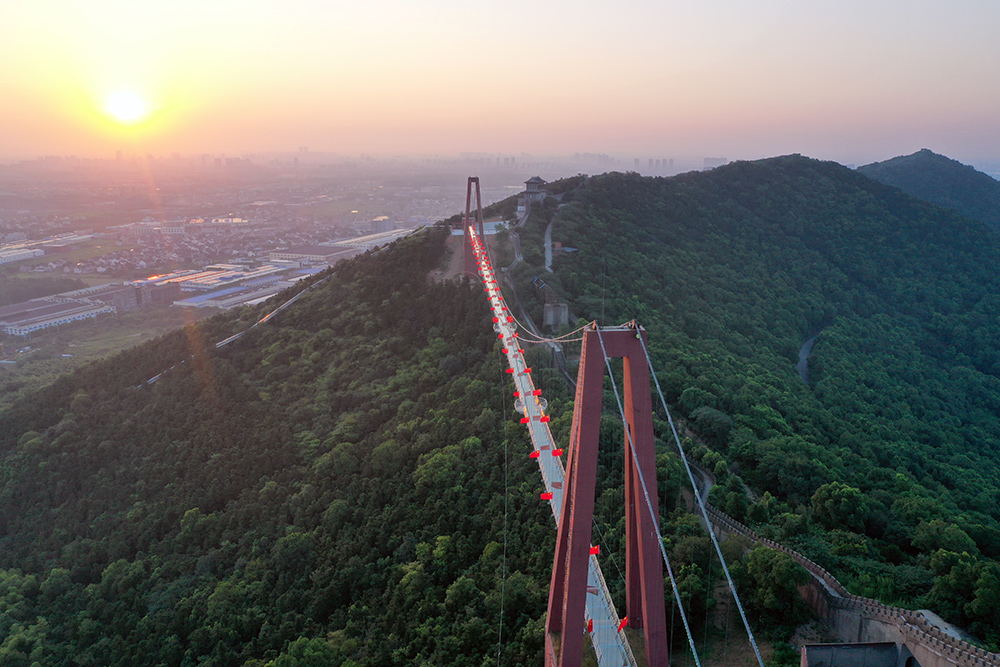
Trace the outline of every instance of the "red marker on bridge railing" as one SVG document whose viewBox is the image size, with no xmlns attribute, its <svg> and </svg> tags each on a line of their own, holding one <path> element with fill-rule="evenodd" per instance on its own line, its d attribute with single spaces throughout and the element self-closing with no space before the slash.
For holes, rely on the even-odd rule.
<svg viewBox="0 0 1000 667">
<path fill-rule="evenodd" d="M 541 422 L 546 423 L 550 421 L 550 416 L 548 415 L 542 415 L 540 419 Z"/>
<path fill-rule="evenodd" d="M 536 389 L 531 392 L 533 396 L 540 396 L 541 394 L 541 389 Z"/>
<path fill-rule="evenodd" d="M 528 424 L 530 420 L 528 417 L 523 417 L 522 419 L 521 417 L 520 423 L 524 424 Z"/>
<path fill-rule="evenodd" d="M 515 391 L 514 393 L 513 391 L 513 397 L 517 398 L 521 396 L 520 392 L 519 391 Z"/>
<path fill-rule="evenodd" d="M 562 455 L 564 451 L 562 448 L 558 448 L 551 451 L 553 457 L 557 457 Z"/>
<path fill-rule="evenodd" d="M 598 545 L 594 545 L 590 547 L 590 552 L 589 550 L 590 555 L 599 555 L 600 553 L 600 546 Z"/>
<path fill-rule="evenodd" d="M 550 500 L 554 497 L 552 492 L 545 492 L 540 494 L 540 498 L 543 500 Z"/>
<path fill-rule="evenodd" d="M 625 625 L 626 625 L 628 618 L 626 615 L 621 621 L 618 626 L 617 631 L 618 632 L 620 633 Z"/>
<path fill-rule="evenodd" d="M 507 367 L 506 372 L 510 374 L 514 373 L 514 369 L 512 368 L 508 368 Z"/>
<path fill-rule="evenodd" d="M 537 451 L 533 451 L 529 454 L 529 458 L 535 459 L 539 458 L 540 454 L 540 452 L 536 450 Z"/>
<path fill-rule="evenodd" d="M 499 321 L 499 317 L 493 317 L 493 323 L 498 323 Z"/>
<path fill-rule="evenodd" d="M 593 633 L 593 619 L 589 619 L 587 625 L 587 632 L 589 633 Z"/>
</svg>

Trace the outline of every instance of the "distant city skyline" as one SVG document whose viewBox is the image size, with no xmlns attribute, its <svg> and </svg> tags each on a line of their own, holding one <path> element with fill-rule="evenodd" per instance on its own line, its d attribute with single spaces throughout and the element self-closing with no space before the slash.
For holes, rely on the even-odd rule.
<svg viewBox="0 0 1000 667">
<path fill-rule="evenodd" d="M 50 154 L 110 158 L 117 154 L 241 154 L 297 150 L 387 156 L 454 155 L 461 153 L 556 155 L 603 152 L 625 161 L 714 157 L 753 159 L 790 153 L 860 165 L 927 148 L 975 166 L 1000 160 L 1000 88 L 993 84 L 1000 61 L 1000 4 L 991 0 L 839 2 L 828 5 L 772 0 L 749 4 L 726 0 L 691 3 L 624 0 L 620 3 L 515 1 L 490 6 L 435 0 L 419 3 L 383 0 L 347 6 L 303 0 L 293 3 L 178 0 L 168 6 L 110 0 L 10 3 L 0 10 L 0 101 L 0 163 Z"/>
</svg>

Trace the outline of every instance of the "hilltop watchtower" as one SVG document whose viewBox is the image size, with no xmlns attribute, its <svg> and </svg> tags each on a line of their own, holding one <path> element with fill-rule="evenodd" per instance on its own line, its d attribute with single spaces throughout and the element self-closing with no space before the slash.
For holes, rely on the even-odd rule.
<svg viewBox="0 0 1000 667">
<path fill-rule="evenodd" d="M 538 176 L 535 176 L 525 182 L 525 188 L 524 197 L 527 202 L 539 201 L 543 200 L 546 195 L 546 188 L 547 182 Z"/>
</svg>

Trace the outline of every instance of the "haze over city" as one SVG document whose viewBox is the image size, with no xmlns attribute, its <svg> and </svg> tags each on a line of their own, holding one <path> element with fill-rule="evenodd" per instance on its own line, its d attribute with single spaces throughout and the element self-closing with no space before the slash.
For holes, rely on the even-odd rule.
<svg viewBox="0 0 1000 667">
<path fill-rule="evenodd" d="M 6 64 L 0 87 L 0 160 L 9 161 L 49 154 L 112 158 L 115 154 L 226 153 L 309 150 L 350 154 L 435 156 L 460 152 L 558 154 L 586 151 L 632 157 L 717 156 L 745 160 L 793 152 L 858 165 L 928 147 L 967 163 L 983 165 L 1000 159 L 1000 90 L 993 84 L 1000 59 L 1000 5 L 986 0 L 807 3 L 771 0 L 749 4 L 726 0 L 691 3 L 630 0 L 618 3 L 521 1 L 487 5 L 440 1 L 412 3 L 385 0 L 367 3 L 177 2 L 167 5 L 104 0 L 86 3 L 45 0 L 7 4 L 0 12 L 0 61 Z"/>
</svg>

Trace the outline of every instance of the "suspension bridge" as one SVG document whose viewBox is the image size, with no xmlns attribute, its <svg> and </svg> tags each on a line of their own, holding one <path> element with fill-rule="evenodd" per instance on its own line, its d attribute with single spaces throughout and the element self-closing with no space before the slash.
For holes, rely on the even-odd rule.
<svg viewBox="0 0 1000 667">
<path fill-rule="evenodd" d="M 540 498 L 549 502 L 556 523 L 557 537 L 546 621 L 545 666 L 574 667 L 581 665 L 585 634 L 601 667 L 638 666 L 624 627 L 642 631 L 645 663 L 649 667 L 666 667 L 670 664 L 663 597 L 665 568 L 675 600 L 680 600 L 675 577 L 660 536 L 650 382 L 651 372 L 664 409 L 669 413 L 646 347 L 645 331 L 634 322 L 619 327 L 600 327 L 594 322 L 563 337 L 579 336 L 582 343 L 570 443 L 566 450 L 557 447 L 550 430 L 546 402 L 532 380 L 530 367 L 526 365 L 518 323 L 504 300 L 486 247 L 478 177 L 469 177 L 464 222 L 463 262 L 465 271 L 481 278 L 493 317 L 493 323 L 513 382 L 516 405 L 532 441 L 530 456 L 538 461 L 543 487 Z M 605 370 L 612 383 L 625 435 L 626 585 L 626 615 L 619 617 L 599 564 L 600 546 L 592 544 L 598 444 Z M 760 667 L 764 665 L 715 535 L 708 529 Z M 619 394 L 609 359 L 623 358 L 623 398 Z M 701 665 L 684 609 L 678 606 L 696 667 Z M 675 429 L 673 434 L 693 488 L 698 489 Z M 707 528 L 710 524 L 701 494 L 695 493 Z M 543 339 L 522 328 L 536 342 L 548 342 L 555 339 Z"/>
<path fill-rule="evenodd" d="M 519 323 L 505 302 L 486 246 L 478 177 L 469 177 L 464 219 L 464 271 L 482 281 L 514 390 L 515 405 L 533 443 L 529 456 L 537 461 L 542 481 L 541 500 L 548 501 L 558 531 L 546 623 L 545 666 L 574 667 L 581 664 L 584 645 L 589 643 L 601 667 L 669 665 L 671 657 L 663 629 L 663 570 L 667 575 L 675 601 L 681 600 L 660 532 L 652 444 L 650 379 L 655 387 L 704 524 L 717 555 L 759 667 L 764 665 L 716 536 L 737 535 L 789 555 L 809 572 L 813 582 L 802 593 L 812 607 L 845 642 L 895 642 L 899 648 L 899 665 L 907 667 L 1000 667 L 1000 655 L 975 647 L 929 623 L 922 614 L 851 594 L 828 572 L 800 554 L 760 536 L 707 503 L 707 485 L 698 483 L 693 467 L 685 455 L 647 349 L 645 331 L 634 322 L 616 327 L 599 327 L 595 322 L 558 338 L 544 338 Z M 605 373 L 610 379 L 624 428 L 626 517 L 626 615 L 619 615 L 600 567 L 600 545 L 591 544 L 597 441 Z M 579 341 L 582 345 L 569 447 L 558 449 L 550 431 L 546 401 L 533 381 L 521 343 L 553 343 Z M 232 344 L 249 331 L 264 324 L 330 278 L 331 274 L 274 308 L 247 329 L 216 343 L 217 349 Z M 638 661 L 624 631 L 625 627 L 643 631 L 643 662 Z M 702 667 L 683 606 L 677 604 L 695 667 Z M 619 394 L 610 358 L 623 357 L 623 399 Z M 144 383 L 153 384 L 167 369 Z M 698 477 L 704 482 L 711 474 L 703 471 Z"/>
</svg>

